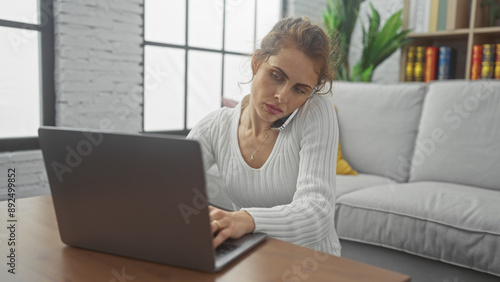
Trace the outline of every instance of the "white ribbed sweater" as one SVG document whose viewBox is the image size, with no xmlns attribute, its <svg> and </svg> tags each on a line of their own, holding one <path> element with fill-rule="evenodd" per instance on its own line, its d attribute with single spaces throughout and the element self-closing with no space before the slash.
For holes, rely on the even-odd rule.
<svg viewBox="0 0 500 282">
<path fill-rule="evenodd" d="M 210 168 L 215 162 L 218 166 L 223 190 L 232 201 L 236 210 L 245 209 L 255 220 L 255 231 L 265 232 L 272 237 L 335 255 L 340 257 L 340 245 L 334 224 L 336 171 L 336 161 L 338 138 L 338 127 L 333 105 L 324 97 L 315 95 L 303 105 L 293 120 L 279 134 L 271 154 L 263 166 L 258 169 L 251 168 L 243 159 L 238 143 L 237 132 L 241 111 L 241 103 L 234 109 L 222 108 L 208 115 L 193 128 L 187 138 L 199 141 L 202 151 L 205 170 Z"/>
</svg>

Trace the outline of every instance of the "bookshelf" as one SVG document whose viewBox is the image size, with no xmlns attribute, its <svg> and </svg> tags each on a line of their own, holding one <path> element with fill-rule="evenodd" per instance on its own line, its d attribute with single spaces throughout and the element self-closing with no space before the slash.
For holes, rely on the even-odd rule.
<svg viewBox="0 0 500 282">
<path fill-rule="evenodd" d="M 456 22 L 456 29 L 421 33 L 410 33 L 408 37 L 414 39 L 411 43 L 402 49 L 400 65 L 400 73 L 399 77 L 400 81 L 404 81 L 405 77 L 405 68 L 407 60 L 407 52 L 409 46 L 450 46 L 456 49 L 457 53 L 456 70 L 456 79 L 470 79 L 473 45 L 480 44 L 488 44 L 486 43 L 496 44 L 500 43 L 500 26 L 492 27 L 488 27 L 486 11 L 480 7 L 482 0 L 457 0 L 467 2 L 466 9 L 457 9 Z M 408 29 L 409 20 L 410 0 L 405 0 L 403 14 L 403 27 Z"/>
</svg>

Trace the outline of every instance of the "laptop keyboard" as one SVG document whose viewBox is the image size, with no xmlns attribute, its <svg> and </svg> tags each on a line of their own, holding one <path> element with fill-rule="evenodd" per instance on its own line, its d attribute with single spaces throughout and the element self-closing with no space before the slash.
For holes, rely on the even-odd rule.
<svg viewBox="0 0 500 282">
<path fill-rule="evenodd" d="M 237 248 L 238 248 L 238 245 L 226 243 L 223 243 L 215 249 L 215 254 L 216 258 L 221 257 L 231 252 Z"/>
</svg>

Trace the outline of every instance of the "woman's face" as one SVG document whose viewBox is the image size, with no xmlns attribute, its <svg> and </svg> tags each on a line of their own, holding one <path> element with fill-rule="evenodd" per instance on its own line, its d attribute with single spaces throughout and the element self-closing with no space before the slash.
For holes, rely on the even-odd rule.
<svg viewBox="0 0 500 282">
<path fill-rule="evenodd" d="M 267 122 L 272 123 L 290 114 L 304 103 L 312 92 L 318 80 L 318 76 L 315 70 L 315 65 L 313 61 L 302 52 L 294 48 L 287 48 L 282 50 L 275 56 L 271 56 L 266 62 L 262 62 L 255 73 L 254 81 L 252 85 L 251 96 L 252 102 L 260 118 Z M 257 64 L 257 62 L 252 63 Z"/>
</svg>

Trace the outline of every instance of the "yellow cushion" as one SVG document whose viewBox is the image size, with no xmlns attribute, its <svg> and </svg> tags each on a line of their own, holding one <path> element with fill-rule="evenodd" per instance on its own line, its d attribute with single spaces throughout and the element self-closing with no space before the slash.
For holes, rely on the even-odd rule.
<svg viewBox="0 0 500 282">
<path fill-rule="evenodd" d="M 340 142 L 339 140 L 337 156 L 337 161 L 336 174 L 345 175 L 356 175 L 359 173 L 353 169 L 352 168 L 349 164 L 343 157 L 341 150 Z M 334 106 L 335 110 L 337 110 L 336 107 L 337 106 Z"/>
<path fill-rule="evenodd" d="M 338 148 L 337 159 L 337 163 L 336 174 L 345 175 L 356 175 L 359 173 L 353 169 L 352 168 L 347 161 L 343 158 L 341 150 L 340 144 L 339 142 Z"/>
</svg>

